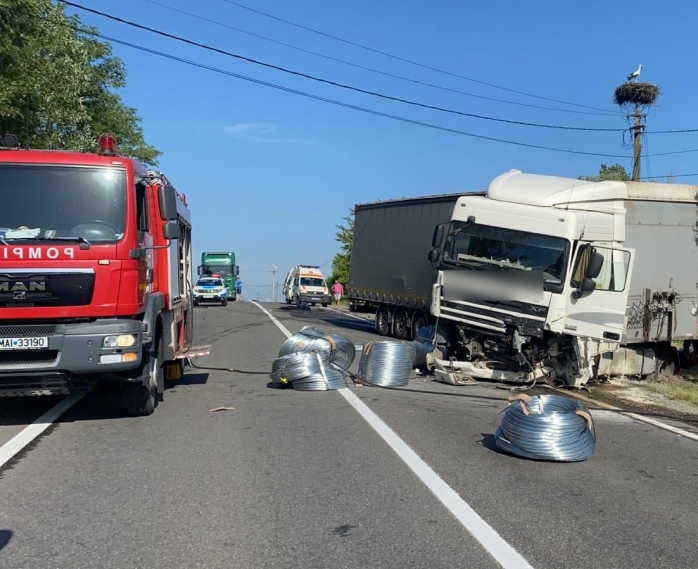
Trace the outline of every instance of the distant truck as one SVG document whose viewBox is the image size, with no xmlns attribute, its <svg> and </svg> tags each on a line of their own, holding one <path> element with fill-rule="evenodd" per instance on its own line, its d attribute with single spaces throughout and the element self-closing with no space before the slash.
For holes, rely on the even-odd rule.
<svg viewBox="0 0 698 569">
<path fill-rule="evenodd" d="M 349 281 L 346 290 L 350 311 L 370 311 L 376 313 L 375 326 L 377 334 L 403 339 L 412 339 L 419 328 L 431 322 L 430 308 L 432 291 L 438 272 L 426 259 L 424 250 L 431 242 L 435 224 L 450 220 L 456 202 L 464 194 L 458 193 L 359 204 L 355 206 L 355 230 L 350 264 Z"/>
<path fill-rule="evenodd" d="M 204 277 L 217 277 L 222 280 L 226 288 L 228 301 L 233 301 L 237 300 L 235 283 L 236 279 L 239 274 L 239 268 L 236 264 L 235 252 L 203 252 L 201 255 L 201 264 L 198 268 L 198 275 Z"/>
</svg>

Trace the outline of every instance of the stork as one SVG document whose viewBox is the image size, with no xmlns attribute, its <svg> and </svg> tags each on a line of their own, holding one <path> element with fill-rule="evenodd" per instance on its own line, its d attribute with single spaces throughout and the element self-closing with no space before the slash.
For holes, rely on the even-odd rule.
<svg viewBox="0 0 698 569">
<path fill-rule="evenodd" d="M 635 80 L 636 83 L 642 70 L 642 64 L 640 64 L 637 70 L 632 73 L 627 77 L 627 81 Z"/>
</svg>

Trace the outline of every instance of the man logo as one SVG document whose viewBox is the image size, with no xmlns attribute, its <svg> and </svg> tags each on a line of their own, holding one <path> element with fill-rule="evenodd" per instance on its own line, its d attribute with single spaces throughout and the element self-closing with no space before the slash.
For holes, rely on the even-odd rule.
<svg viewBox="0 0 698 569">
<path fill-rule="evenodd" d="M 13 294 L 13 299 L 16 300 L 26 300 L 26 292 L 22 291 L 15 291 Z"/>
<path fill-rule="evenodd" d="M 46 292 L 46 282 L 43 280 L 37 280 L 15 281 L 8 280 L 4 281 L 0 281 L 0 292 L 8 292 L 15 293 L 19 292 L 23 293 L 26 299 L 26 292 Z"/>
</svg>

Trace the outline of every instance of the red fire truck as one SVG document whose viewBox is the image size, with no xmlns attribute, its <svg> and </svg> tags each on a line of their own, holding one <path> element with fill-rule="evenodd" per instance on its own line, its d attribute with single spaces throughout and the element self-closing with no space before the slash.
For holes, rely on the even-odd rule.
<svg viewBox="0 0 698 569">
<path fill-rule="evenodd" d="M 178 379 L 188 358 L 209 353 L 209 346 L 193 347 L 191 219 L 185 195 L 178 193 L 163 174 L 149 171 L 136 160 L 118 155 L 113 135 L 100 136 L 97 154 L 23 149 L 14 135 L 0 135 L 0 185 L 3 203 L 0 207 L 0 396 L 17 396 L 67 394 L 78 388 L 91 387 L 104 380 L 120 384 L 126 409 L 130 415 L 151 415 L 164 391 L 165 381 Z"/>
</svg>

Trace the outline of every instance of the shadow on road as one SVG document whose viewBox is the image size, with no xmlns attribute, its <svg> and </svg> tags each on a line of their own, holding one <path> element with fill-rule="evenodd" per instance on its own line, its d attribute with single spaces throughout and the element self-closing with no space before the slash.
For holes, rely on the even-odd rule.
<svg viewBox="0 0 698 569">
<path fill-rule="evenodd" d="M 14 533 L 10 530 L 0 530 L 0 550 L 1 550 L 6 547 L 9 543 Z"/>
</svg>

